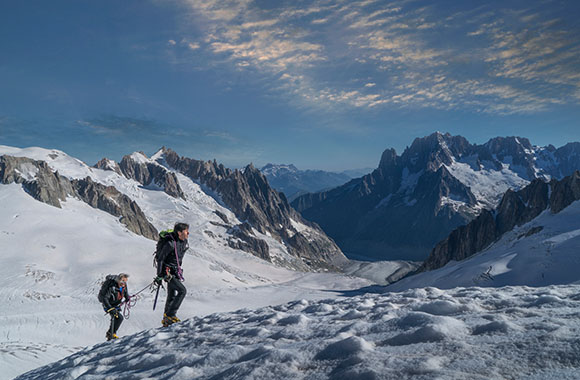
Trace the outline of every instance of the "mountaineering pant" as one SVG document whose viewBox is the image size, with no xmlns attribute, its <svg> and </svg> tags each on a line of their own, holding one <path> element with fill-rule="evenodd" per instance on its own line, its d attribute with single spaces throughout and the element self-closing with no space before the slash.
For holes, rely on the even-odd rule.
<svg viewBox="0 0 580 380">
<path fill-rule="evenodd" d="M 165 307 L 165 314 L 170 317 L 175 317 L 178 310 L 187 292 L 185 287 L 181 281 L 174 275 L 171 280 L 168 284 L 168 293 L 166 302 Z"/>
<path fill-rule="evenodd" d="M 117 317 L 111 315 L 111 324 L 108 331 L 110 333 L 112 328 L 112 333 L 115 334 L 119 328 L 122 323 L 124 319 L 124 318 L 121 312 L 118 312 L 117 315 L 119 317 L 115 318 Z"/>
</svg>

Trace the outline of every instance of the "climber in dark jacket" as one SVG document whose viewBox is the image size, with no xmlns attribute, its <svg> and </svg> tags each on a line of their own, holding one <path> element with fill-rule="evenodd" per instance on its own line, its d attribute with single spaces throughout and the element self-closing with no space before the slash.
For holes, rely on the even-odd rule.
<svg viewBox="0 0 580 380">
<path fill-rule="evenodd" d="M 108 275 L 105 280 L 99 292 L 98 299 L 102 304 L 103 308 L 111 317 L 111 323 L 106 335 L 106 340 L 118 339 L 116 333 L 123 321 L 123 316 L 121 312 L 121 305 L 123 301 L 128 302 L 130 298 L 127 287 L 127 283 L 129 275 L 125 273 L 122 273 L 118 275 Z"/>
<path fill-rule="evenodd" d="M 180 321 L 176 314 L 185 296 L 187 291 L 183 283 L 184 279 L 181 267 L 184 255 L 188 248 L 189 225 L 185 223 L 176 223 L 173 230 L 167 238 L 165 238 L 162 244 L 160 253 L 157 260 L 157 276 L 155 281 L 159 286 L 164 279 L 168 284 L 167 289 L 168 293 L 166 301 L 162 325 L 167 326 Z"/>
</svg>

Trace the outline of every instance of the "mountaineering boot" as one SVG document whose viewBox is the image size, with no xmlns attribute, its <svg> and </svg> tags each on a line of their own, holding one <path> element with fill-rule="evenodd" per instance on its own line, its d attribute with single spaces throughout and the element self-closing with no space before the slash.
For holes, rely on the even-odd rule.
<svg viewBox="0 0 580 380">
<path fill-rule="evenodd" d="M 169 316 L 166 314 L 164 314 L 164 317 L 162 321 L 162 325 L 165 327 L 177 322 L 180 322 L 180 319 L 174 316 L 173 317 Z"/>
<path fill-rule="evenodd" d="M 112 337 L 109 331 L 106 333 L 106 337 L 107 341 L 118 339 L 120 338 L 114 333 L 113 332 Z"/>
<path fill-rule="evenodd" d="M 161 322 L 163 327 L 167 327 L 173 323 L 170 318 L 165 313 L 164 316 Z"/>
</svg>

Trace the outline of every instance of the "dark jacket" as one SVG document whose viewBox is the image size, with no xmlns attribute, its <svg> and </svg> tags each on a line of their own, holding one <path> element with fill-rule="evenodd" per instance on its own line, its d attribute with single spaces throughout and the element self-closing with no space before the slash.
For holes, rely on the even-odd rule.
<svg viewBox="0 0 580 380">
<path fill-rule="evenodd" d="M 117 275 L 108 275 L 105 280 L 99 292 L 98 299 L 102 304 L 104 309 L 107 310 L 114 308 L 119 307 L 124 300 L 122 299 L 129 300 L 129 295 L 128 290 L 126 284 L 122 289 L 116 281 Z"/>
<path fill-rule="evenodd" d="M 161 248 L 161 251 L 157 261 L 157 276 L 164 277 L 166 274 L 166 268 L 169 268 L 170 273 L 174 276 L 177 276 L 178 262 L 180 267 L 181 267 L 184 255 L 189 247 L 187 240 L 181 241 L 178 237 L 176 232 L 172 232 L 170 237 L 166 239 Z"/>
</svg>

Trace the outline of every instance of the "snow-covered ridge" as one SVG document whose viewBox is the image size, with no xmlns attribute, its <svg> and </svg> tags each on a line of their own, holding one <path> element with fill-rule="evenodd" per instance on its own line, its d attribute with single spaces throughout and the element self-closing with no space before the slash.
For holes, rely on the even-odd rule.
<svg viewBox="0 0 580 380">
<path fill-rule="evenodd" d="M 286 175 L 289 174 L 296 174 L 299 170 L 292 164 L 287 165 L 285 164 L 268 164 L 259 170 L 265 175 L 268 176 L 276 177 L 282 174 Z"/>
<path fill-rule="evenodd" d="M 60 361 L 28 373 L 16 379 L 45 380 L 72 378 L 95 378 L 170 379 L 185 378 L 208 379 L 399 379 L 560 379 L 577 379 L 580 374 L 580 359 L 577 354 L 577 333 L 580 328 L 580 319 L 575 317 L 580 306 L 579 286 L 554 286 L 545 288 L 511 287 L 496 289 L 474 288 L 459 288 L 449 291 L 428 288 L 381 295 L 374 294 L 354 296 L 346 300 L 300 301 L 253 310 L 244 309 L 229 313 L 221 313 L 191 319 L 167 328 L 147 330 L 111 343 L 105 343 L 88 348 Z"/>
<path fill-rule="evenodd" d="M 101 160 L 96 167 L 90 167 L 84 163 L 59 151 L 39 148 L 30 148 L 22 149 L 7 147 L 0 147 L 0 155 L 5 154 L 36 159 L 46 162 L 50 169 L 69 179 L 83 179 L 89 177 L 92 181 L 107 186 L 112 186 L 137 203 L 149 222 L 159 230 L 168 228 L 177 220 L 191 220 L 190 213 L 178 211 L 176 209 L 194 210 L 199 209 L 199 204 L 213 204 L 213 210 L 204 210 L 204 217 L 200 218 L 198 213 L 195 219 L 216 223 L 222 222 L 218 214 L 225 215 L 232 225 L 223 227 L 227 230 L 235 224 L 240 224 L 248 216 L 238 214 L 241 209 L 248 210 L 240 202 L 249 202 L 251 209 L 261 210 L 259 190 L 249 188 L 246 183 L 239 184 L 249 191 L 242 199 L 233 199 L 233 204 L 222 201 L 221 195 L 200 181 L 189 178 L 167 164 L 166 156 L 170 151 L 163 147 L 150 158 L 141 152 L 136 152 L 123 158 L 118 171 L 110 160 Z M 304 247 L 288 241 L 283 241 L 281 236 L 274 236 L 258 226 L 253 226 L 260 231 L 247 236 L 244 242 L 226 238 L 225 243 L 250 252 L 283 266 L 301 270 L 328 270 L 338 263 L 346 260 L 338 248 L 325 235 L 323 231 L 310 227 L 303 229 L 304 237 L 313 248 Z M 163 209 L 165 216 L 172 214 L 177 218 L 170 222 L 159 223 L 156 210 Z M 272 249 L 272 256 L 259 249 L 257 239 L 261 240 L 268 250 Z M 263 213 L 263 217 L 256 222 L 271 225 L 270 215 Z M 211 180 L 216 183 L 223 179 L 217 174 Z M 233 179 L 243 181 L 244 177 L 237 176 L 232 172 Z M 329 247 L 323 252 L 318 252 L 321 244 Z M 182 186 L 190 189 L 189 196 L 182 191 Z M 292 211 L 288 206 L 288 210 L 278 210 L 280 215 Z M 306 261 L 293 252 L 300 252 L 302 257 L 311 256 Z M 272 202 L 272 207 L 277 207 L 281 202 Z M 294 236 L 296 232 L 289 230 L 287 235 Z M 320 244 L 310 244 L 316 239 Z M 288 224 L 287 229 L 293 229 L 292 225 Z M 216 163 L 202 163 L 212 166 Z M 236 189 L 227 189 L 232 193 Z M 301 218 L 295 214 L 294 219 Z M 334 245 L 334 253 L 330 248 Z M 176 156 L 175 152 L 170 153 Z"/>
<path fill-rule="evenodd" d="M 0 145 L 0 155 L 7 155 L 17 157 L 25 157 L 39 161 L 45 161 L 49 166 L 52 169 L 60 174 L 72 179 L 79 179 L 94 175 L 94 170 L 80 160 L 74 158 L 59 150 L 53 149 L 46 149 L 37 147 L 25 148 L 17 148 Z M 93 178 L 91 179 L 95 180 L 98 178 Z"/>
<path fill-rule="evenodd" d="M 506 234 L 498 241 L 481 252 L 461 261 L 451 261 L 441 268 L 409 277 L 387 287 L 390 291 L 398 291 L 414 287 L 434 286 L 440 288 L 451 288 L 459 286 L 480 286 L 493 287 L 518 285 L 537 286 L 545 286 L 555 284 L 565 284 L 580 283 L 580 258 L 578 254 L 580 246 L 580 201 L 576 201 L 557 214 L 547 210 L 528 223 L 518 226 Z"/>
</svg>

